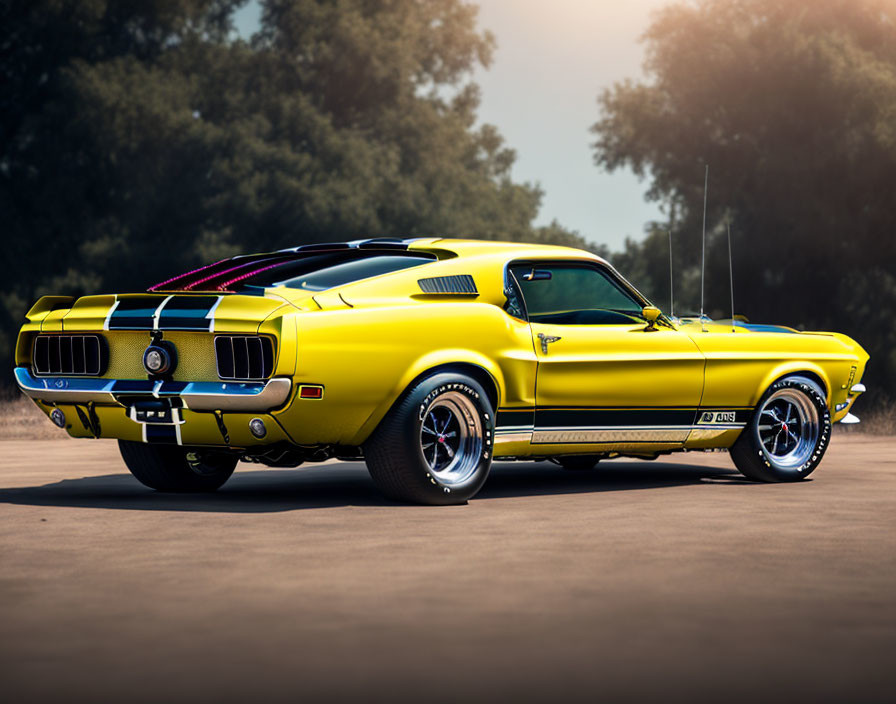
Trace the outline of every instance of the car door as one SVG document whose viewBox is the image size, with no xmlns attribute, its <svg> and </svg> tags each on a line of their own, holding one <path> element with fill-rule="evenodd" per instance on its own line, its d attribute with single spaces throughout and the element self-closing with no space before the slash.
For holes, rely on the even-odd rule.
<svg viewBox="0 0 896 704">
<path fill-rule="evenodd" d="M 511 264 L 508 271 L 509 285 L 517 287 L 531 328 L 537 359 L 536 392 L 533 443 L 644 442 L 683 444 L 694 423 L 703 388 L 704 358 L 692 339 L 663 320 L 653 327 L 640 315 L 645 302 L 608 268 L 597 262 L 529 261 Z"/>
</svg>

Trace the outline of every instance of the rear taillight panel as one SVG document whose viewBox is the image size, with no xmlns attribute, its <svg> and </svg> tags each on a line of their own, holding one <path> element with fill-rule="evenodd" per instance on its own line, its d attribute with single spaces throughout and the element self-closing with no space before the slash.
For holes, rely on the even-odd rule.
<svg viewBox="0 0 896 704">
<path fill-rule="evenodd" d="M 263 336 L 239 336 L 217 335 L 215 339 L 215 349 L 218 378 L 230 380 L 259 381 L 269 378 L 273 374 L 274 366 L 274 349 L 273 342 L 270 338 Z"/>
<path fill-rule="evenodd" d="M 108 348 L 103 336 L 92 334 L 61 335 L 39 335 L 35 337 L 32 350 L 32 369 L 35 375 L 42 376 L 52 375 L 67 376 L 103 376 L 108 365 Z"/>
</svg>

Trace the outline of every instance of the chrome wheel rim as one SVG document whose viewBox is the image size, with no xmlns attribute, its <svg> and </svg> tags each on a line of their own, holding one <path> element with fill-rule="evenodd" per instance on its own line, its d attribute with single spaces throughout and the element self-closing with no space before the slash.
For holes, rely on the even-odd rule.
<svg viewBox="0 0 896 704">
<path fill-rule="evenodd" d="M 186 460 L 189 467 L 193 473 L 199 476 L 210 476 L 218 473 L 221 469 L 223 464 L 218 457 L 213 454 L 188 451 L 186 454 Z"/>
<path fill-rule="evenodd" d="M 473 402 L 465 395 L 452 391 L 439 396 L 426 410 L 423 416 L 420 434 L 421 450 L 431 475 L 443 484 L 454 485 L 467 481 L 476 471 L 483 448 L 482 420 Z"/>
<path fill-rule="evenodd" d="M 818 409 L 806 395 L 796 390 L 787 388 L 777 391 L 767 399 L 760 410 L 757 429 L 762 447 L 769 460 L 777 467 L 784 469 L 800 467 L 810 458 L 817 444 L 820 430 Z"/>
</svg>

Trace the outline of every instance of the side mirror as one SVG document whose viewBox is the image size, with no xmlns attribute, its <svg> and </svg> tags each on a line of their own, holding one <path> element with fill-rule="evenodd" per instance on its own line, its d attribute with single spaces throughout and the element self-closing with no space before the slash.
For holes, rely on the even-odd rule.
<svg viewBox="0 0 896 704">
<path fill-rule="evenodd" d="M 656 323 L 657 319 L 661 316 L 661 310 L 653 306 L 645 306 L 641 312 L 642 317 L 647 320 L 648 324 L 644 331 L 653 331 L 657 330 Z"/>
</svg>

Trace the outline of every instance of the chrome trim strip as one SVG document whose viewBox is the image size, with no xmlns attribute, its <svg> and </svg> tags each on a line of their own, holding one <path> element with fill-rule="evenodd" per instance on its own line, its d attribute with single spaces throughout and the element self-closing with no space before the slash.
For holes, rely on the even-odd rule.
<svg viewBox="0 0 896 704">
<path fill-rule="evenodd" d="M 559 431 L 566 432 L 589 431 L 629 431 L 652 430 L 690 430 L 699 426 L 689 424 L 685 425 L 640 425 L 624 426 L 620 425 L 602 426 L 542 426 L 536 428 L 536 432 L 555 432 Z M 707 427 L 719 427 L 714 424 Z"/>
<path fill-rule="evenodd" d="M 117 403 L 111 389 L 115 380 L 72 377 L 34 377 L 26 367 L 15 367 L 14 372 L 16 381 L 21 391 L 28 396 L 35 399 L 53 402 L 60 401 L 66 401 L 74 403 L 85 403 L 92 401 L 111 403 Z"/>
<path fill-rule="evenodd" d="M 711 426 L 695 427 L 688 436 L 688 442 L 697 441 L 704 441 L 716 439 L 733 430 L 741 430 L 745 427 L 745 423 L 738 425 L 727 425 Z"/>
<path fill-rule="evenodd" d="M 271 379 L 264 383 L 220 382 L 189 382 L 178 393 L 166 393 L 155 384 L 151 390 L 137 392 L 114 391 L 116 380 L 63 377 L 34 377 L 26 367 L 16 367 L 14 372 L 18 386 L 24 394 L 34 399 L 50 402 L 75 403 L 99 402 L 111 405 L 124 405 L 118 400 L 129 396 L 157 394 L 161 397 L 171 396 L 181 398 L 188 409 L 195 410 L 216 410 L 236 412 L 247 411 L 265 411 L 281 405 L 288 399 L 292 386 L 291 380 L 283 378 Z"/>
<path fill-rule="evenodd" d="M 504 445 L 521 442 L 528 443 L 532 442 L 533 431 L 529 430 L 530 431 L 524 431 L 505 433 L 497 433 L 495 437 L 495 444 L 496 448 Z"/>
<path fill-rule="evenodd" d="M 254 411 L 264 411 L 280 406 L 287 400 L 292 386 L 291 380 L 283 378 L 275 378 L 263 383 L 217 382 L 191 382 L 178 396 L 183 399 L 189 410 Z"/>
<path fill-rule="evenodd" d="M 722 424 L 666 426 L 612 426 L 535 428 L 531 426 L 506 426 L 496 429 L 495 436 L 496 444 L 527 441 L 536 444 L 588 443 L 649 442 L 683 442 L 687 440 L 703 440 L 712 439 L 732 430 L 743 430 L 745 423 Z"/>
<path fill-rule="evenodd" d="M 522 425 L 506 426 L 501 426 L 495 429 L 496 435 L 506 434 L 506 433 L 529 432 L 534 431 L 534 426 L 531 424 L 520 424 Z"/>
<path fill-rule="evenodd" d="M 624 442 L 685 442 L 691 431 L 691 426 L 682 426 L 667 428 L 636 428 L 564 429 L 536 430 L 532 436 L 532 444 L 558 443 L 601 443 Z"/>
</svg>

